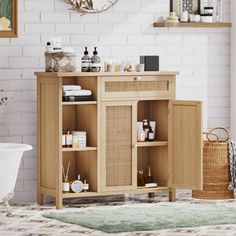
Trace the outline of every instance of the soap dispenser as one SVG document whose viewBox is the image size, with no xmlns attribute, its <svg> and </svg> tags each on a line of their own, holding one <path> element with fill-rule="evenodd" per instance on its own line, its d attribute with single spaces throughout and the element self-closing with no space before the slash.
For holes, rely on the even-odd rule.
<svg viewBox="0 0 236 236">
<path fill-rule="evenodd" d="M 89 54 L 86 46 L 85 48 L 84 55 L 81 60 L 81 71 L 84 72 L 89 72 L 90 70 L 91 63 L 91 59 L 88 54 Z"/>
<path fill-rule="evenodd" d="M 100 72 L 101 68 L 101 61 L 99 55 L 98 57 L 97 47 L 95 47 L 94 50 L 93 55 L 91 59 L 91 72 Z"/>
</svg>

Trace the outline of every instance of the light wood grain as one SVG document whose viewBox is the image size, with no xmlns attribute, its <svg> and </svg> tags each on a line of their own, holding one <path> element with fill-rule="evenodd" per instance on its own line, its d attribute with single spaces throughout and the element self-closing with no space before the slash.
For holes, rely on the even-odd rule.
<svg viewBox="0 0 236 236">
<path fill-rule="evenodd" d="M 59 88 L 60 80 L 51 80 L 49 81 L 42 76 L 38 81 L 38 143 L 38 189 L 42 187 L 57 191 L 57 200 L 61 199 L 60 195 L 61 191 L 61 181 L 62 177 L 61 172 L 61 160 L 62 156 L 60 152 L 61 132 L 61 117 L 60 119 L 61 110 L 60 103 L 62 94 Z M 38 200 L 39 204 L 42 204 L 42 193 L 38 191 Z M 62 202 L 58 201 L 58 206 L 60 206 Z"/>
<path fill-rule="evenodd" d="M 37 76 L 52 77 L 61 77 L 65 78 L 70 77 L 92 77 L 115 76 L 155 76 L 164 75 L 169 76 L 173 75 L 174 76 L 180 73 L 176 71 L 157 71 L 133 72 L 97 72 L 99 73 L 93 72 L 81 72 L 77 71 L 79 72 L 35 72 L 36 77 Z"/>
<path fill-rule="evenodd" d="M 200 22 L 196 23 L 197 22 L 175 23 L 171 23 L 159 22 L 155 22 L 154 25 L 154 27 L 166 27 L 173 28 L 177 27 L 182 28 L 180 27 L 187 28 L 230 28 L 232 27 L 232 23 L 228 22 L 222 22 L 204 23 Z"/>
<path fill-rule="evenodd" d="M 62 148 L 62 151 L 65 152 L 72 152 L 77 151 L 75 152 L 90 151 L 96 151 L 97 149 L 97 147 L 86 147 L 84 148 Z"/>
<path fill-rule="evenodd" d="M 83 73 L 79 72 L 71 73 L 36 73 L 38 77 L 38 203 L 42 205 L 44 196 L 56 197 L 56 208 L 61 209 L 63 198 L 70 198 L 113 195 L 131 193 L 148 193 L 169 191 L 170 200 L 175 201 L 175 187 L 196 189 L 201 187 L 202 168 L 201 163 L 201 142 L 201 114 L 200 103 L 174 101 L 176 92 L 176 84 L 175 77 L 178 72 L 147 72 L 139 73 L 135 72 L 127 73 Z M 90 191 L 86 193 L 62 193 L 62 165 L 66 166 L 70 161 L 71 165 L 69 173 L 70 182 L 77 179 L 77 175 L 86 173 L 90 187 Z M 80 85 L 85 89 L 90 89 L 94 96 L 94 101 L 66 103 L 62 103 L 62 85 Z M 157 121 L 156 140 L 152 142 L 137 143 L 136 130 L 137 121 L 141 121 L 145 119 Z M 62 148 L 61 137 L 67 130 L 74 131 L 87 131 L 87 148 Z M 162 187 L 154 188 L 137 188 L 137 169 L 144 169 L 146 174 L 149 165 L 155 180 Z M 122 84 L 116 87 L 121 91 L 113 91 L 109 93 L 105 91 L 105 83 L 122 82 L 122 81 L 131 82 L 138 76 L 146 83 L 140 87 L 142 91 L 128 91 Z M 150 86 L 146 84 L 155 81 L 166 81 L 168 91 L 150 91 Z M 187 131 L 193 129 L 189 136 Z M 185 122 L 181 127 L 180 122 Z"/>
<path fill-rule="evenodd" d="M 88 197 L 106 196 L 116 195 L 127 194 L 143 193 L 147 193 L 151 191 L 152 192 L 168 192 L 169 188 L 167 187 L 159 187 L 155 188 L 138 188 L 134 190 L 125 190 L 109 192 L 103 192 L 99 193 L 95 192 L 91 192 L 73 193 L 63 194 L 63 198 L 71 198 Z"/>
<path fill-rule="evenodd" d="M 203 186 L 203 166 L 202 131 L 202 107 L 201 102 L 189 101 L 171 101 L 169 108 L 170 111 L 169 116 L 169 126 L 170 124 L 169 133 L 169 173 L 170 177 L 169 182 L 169 187 L 176 188 L 189 188 L 195 190 L 201 190 Z"/>
<path fill-rule="evenodd" d="M 66 106 L 69 105 L 96 105 L 97 103 L 97 101 L 86 101 L 82 102 L 62 102 L 62 105 Z"/>
<path fill-rule="evenodd" d="M 147 142 L 137 142 L 137 147 L 146 147 L 161 146 L 166 146 L 168 145 L 168 141 L 155 141 L 151 142 L 145 141 Z"/>
</svg>

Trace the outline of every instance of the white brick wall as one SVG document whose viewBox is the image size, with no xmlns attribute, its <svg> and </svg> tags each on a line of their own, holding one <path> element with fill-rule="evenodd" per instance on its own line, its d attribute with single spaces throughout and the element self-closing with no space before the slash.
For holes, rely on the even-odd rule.
<svg viewBox="0 0 236 236">
<path fill-rule="evenodd" d="M 230 53 L 229 30 L 225 29 L 156 29 L 152 27 L 153 21 L 168 14 L 169 0 L 121 0 L 111 9 L 105 13 L 80 16 L 78 13 L 68 10 L 71 7 L 62 0 L 19 0 L 19 37 L 10 39 L 0 37 L 0 88 L 6 90 L 11 99 L 8 106 L 0 108 L 0 142 L 22 142 L 32 144 L 35 150 L 25 154 L 20 169 L 16 188 L 15 201 L 28 201 L 35 200 L 36 191 L 36 81 L 33 72 L 45 69 L 43 53 L 46 41 L 51 37 L 57 36 L 62 37 L 64 45 L 74 47 L 81 57 L 84 46 L 88 46 L 91 53 L 93 46 L 98 46 L 99 53 L 103 59 L 127 60 L 137 62 L 139 55 L 148 55 L 155 54 L 160 55 L 160 62 L 161 70 L 175 70 L 180 71 L 177 81 L 177 98 L 182 99 L 199 99 L 204 101 L 204 128 L 211 127 L 218 125 L 229 126 L 229 89 L 230 65 L 229 61 Z M 224 20 L 230 20 L 230 0 L 224 0 Z"/>
</svg>

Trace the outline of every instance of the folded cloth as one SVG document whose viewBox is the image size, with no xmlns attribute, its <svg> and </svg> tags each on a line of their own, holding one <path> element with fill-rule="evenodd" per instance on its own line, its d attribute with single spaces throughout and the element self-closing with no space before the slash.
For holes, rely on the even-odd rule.
<svg viewBox="0 0 236 236">
<path fill-rule="evenodd" d="M 229 150 L 229 159 L 230 167 L 231 181 L 228 187 L 229 190 L 233 190 L 236 189 L 236 142 L 234 141 L 230 141 L 228 142 Z"/>
<path fill-rule="evenodd" d="M 93 100 L 92 96 L 63 96 L 62 101 L 64 102 L 68 102 L 83 101 L 91 101 Z"/>
<path fill-rule="evenodd" d="M 63 91 L 76 91 L 74 90 L 78 91 L 76 90 L 81 90 L 81 86 L 77 85 L 64 85 L 63 87 Z"/>
<path fill-rule="evenodd" d="M 92 91 L 88 90 L 79 90 L 75 91 L 64 91 L 63 94 L 65 96 L 88 96 L 92 95 Z"/>
</svg>

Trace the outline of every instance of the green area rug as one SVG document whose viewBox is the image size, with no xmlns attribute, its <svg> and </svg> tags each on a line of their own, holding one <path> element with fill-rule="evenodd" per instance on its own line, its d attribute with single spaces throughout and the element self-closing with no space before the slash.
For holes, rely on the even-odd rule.
<svg viewBox="0 0 236 236">
<path fill-rule="evenodd" d="M 189 227 L 194 227 L 211 225 L 232 224 L 236 224 L 236 207 L 230 206 L 229 208 L 222 205 L 210 204 L 180 204 L 160 205 L 154 204 L 156 205 L 129 206 L 113 207 L 99 207 L 91 209 L 83 209 L 82 211 L 74 212 L 57 213 L 53 212 L 44 214 L 43 216 L 49 218 L 59 220 L 68 223 L 76 224 L 84 227 L 111 233 L 129 232 L 136 231 L 143 231 L 167 229 Z"/>
</svg>

